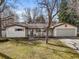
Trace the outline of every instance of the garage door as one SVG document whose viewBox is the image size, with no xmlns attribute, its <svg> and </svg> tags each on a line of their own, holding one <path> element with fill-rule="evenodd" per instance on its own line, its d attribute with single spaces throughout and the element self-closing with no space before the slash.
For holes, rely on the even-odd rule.
<svg viewBox="0 0 79 59">
<path fill-rule="evenodd" d="M 75 29 L 57 29 L 56 32 L 56 36 L 75 36 Z"/>
</svg>

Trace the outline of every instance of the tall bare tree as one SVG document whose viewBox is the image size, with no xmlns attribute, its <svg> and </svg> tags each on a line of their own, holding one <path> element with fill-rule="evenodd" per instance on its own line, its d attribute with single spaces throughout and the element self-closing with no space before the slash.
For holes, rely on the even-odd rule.
<svg viewBox="0 0 79 59">
<path fill-rule="evenodd" d="M 29 23 L 33 22 L 32 21 L 31 10 L 30 8 L 25 8 L 24 11 L 24 13 L 22 13 L 22 16 L 25 20 L 26 21 Z"/>
<path fill-rule="evenodd" d="M 67 8 L 68 9 L 64 10 L 65 7 L 66 9 L 66 5 L 64 8 L 63 7 L 61 8 L 65 11 L 67 12 L 63 15 L 67 14 L 64 19 L 67 18 L 69 19 L 66 19 L 68 23 L 75 25 L 77 25 L 79 22 L 79 0 L 65 0 L 67 2 L 66 4 L 67 6 Z M 65 1 L 63 0 L 61 0 L 61 5 L 62 3 L 62 1 Z M 63 18 L 62 15 L 61 17 Z M 62 14 L 62 11 L 61 12 Z M 67 17 L 66 18 L 66 16 L 67 16 Z"/>
<path fill-rule="evenodd" d="M 33 21 L 35 21 L 35 20 L 38 15 L 38 11 L 37 7 L 32 9 L 32 13 Z"/>
<path fill-rule="evenodd" d="M 38 23 L 45 23 L 46 22 L 44 16 L 42 15 L 38 15 L 40 16 L 36 17 L 35 22 Z"/>
<path fill-rule="evenodd" d="M 2 31 L 1 20 L 2 22 L 1 17 L 2 12 L 6 9 L 7 1 L 8 0 L 0 0 L 0 37 L 2 37 Z M 11 4 L 10 8 L 12 6 Z M 17 0 L 12 0 L 15 1 Z"/>
<path fill-rule="evenodd" d="M 48 42 L 48 35 L 49 29 L 51 25 L 52 20 L 58 13 L 59 12 L 58 5 L 59 0 L 38 0 L 38 3 L 41 7 L 42 8 L 46 9 L 48 18 L 48 24 L 47 29 L 46 27 L 47 32 L 46 45 Z"/>
<path fill-rule="evenodd" d="M 75 10 L 76 13 L 79 17 L 79 0 L 67 0 L 68 4 L 68 7 L 71 9 Z"/>
<path fill-rule="evenodd" d="M 5 7 L 5 2 L 4 4 L 5 0 L 0 0 L 0 37 L 2 37 L 2 33 L 1 22 L 1 14 L 3 11 Z"/>
<path fill-rule="evenodd" d="M 24 11 L 22 15 L 22 16 L 25 20 L 26 21 L 29 23 L 31 22 L 35 22 L 35 20 L 37 17 L 39 12 L 37 8 L 36 7 L 32 9 L 30 8 L 28 8 L 24 9 Z"/>
</svg>

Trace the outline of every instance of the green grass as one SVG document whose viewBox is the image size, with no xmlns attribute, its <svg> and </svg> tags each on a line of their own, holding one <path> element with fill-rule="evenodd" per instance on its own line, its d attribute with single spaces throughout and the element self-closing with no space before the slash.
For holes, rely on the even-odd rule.
<svg viewBox="0 0 79 59">
<path fill-rule="evenodd" d="M 37 40 L 39 41 L 12 41 L 1 43 L 0 44 L 0 59 L 12 59 L 10 58 L 15 59 L 79 59 L 79 54 L 78 54 L 72 49 L 66 46 L 58 40 L 49 40 L 49 44 L 45 44 L 45 41 Z"/>
</svg>

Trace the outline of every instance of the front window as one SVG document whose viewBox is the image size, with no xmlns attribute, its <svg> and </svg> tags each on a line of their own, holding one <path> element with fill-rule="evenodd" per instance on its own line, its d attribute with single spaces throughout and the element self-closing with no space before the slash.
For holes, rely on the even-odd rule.
<svg viewBox="0 0 79 59">
<path fill-rule="evenodd" d="M 36 29 L 36 32 L 41 32 L 41 29 Z"/>
<path fill-rule="evenodd" d="M 16 31 L 23 31 L 23 29 L 19 28 L 17 29 L 14 30 Z"/>
</svg>

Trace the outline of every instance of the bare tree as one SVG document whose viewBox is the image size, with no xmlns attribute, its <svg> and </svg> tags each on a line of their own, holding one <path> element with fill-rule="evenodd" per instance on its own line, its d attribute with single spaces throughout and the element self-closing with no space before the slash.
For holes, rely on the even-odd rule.
<svg viewBox="0 0 79 59">
<path fill-rule="evenodd" d="M 75 10 L 76 13 L 79 17 L 79 0 L 67 0 L 68 4 L 68 7 L 71 9 Z"/>
<path fill-rule="evenodd" d="M 37 7 L 32 9 L 32 13 L 33 21 L 35 21 L 35 20 L 38 15 L 38 11 Z"/>
<path fill-rule="evenodd" d="M 48 35 L 49 29 L 51 25 L 52 20 L 58 13 L 59 12 L 58 7 L 58 0 L 41 0 L 37 2 L 39 3 L 38 4 L 42 7 L 41 8 L 47 9 L 46 10 L 48 14 L 47 17 L 48 15 L 48 24 L 47 29 L 46 27 L 47 32 L 46 45 L 48 42 Z M 55 12 L 56 12 L 56 13 L 55 14 Z"/>
<path fill-rule="evenodd" d="M 22 14 L 23 19 L 25 19 L 25 21 L 29 22 L 27 23 L 35 22 L 35 20 L 37 17 L 39 13 L 38 9 L 36 7 L 32 9 L 28 8 L 24 9 L 24 12 Z"/>
<path fill-rule="evenodd" d="M 1 24 L 2 23 L 1 20 L 2 22 L 1 17 L 2 12 L 6 9 L 7 1 L 8 0 L 0 0 L 0 37 L 2 37 L 2 28 Z M 10 8 L 12 6 L 11 4 Z"/>
<path fill-rule="evenodd" d="M 25 20 L 26 21 L 29 23 L 33 22 L 32 21 L 31 10 L 30 8 L 25 8 L 24 11 L 24 13 L 22 13 L 22 16 Z"/>
<path fill-rule="evenodd" d="M 37 8 L 32 9 L 32 13 L 33 21 L 36 23 L 44 22 L 45 21 L 44 16 L 42 12 L 42 10 L 43 9 L 39 8 L 35 7 Z"/>
<path fill-rule="evenodd" d="M 5 0 L 0 0 L 0 37 L 2 37 L 2 33 L 1 22 L 1 14 L 3 11 L 5 7 L 5 2 L 4 4 Z"/>
<path fill-rule="evenodd" d="M 38 15 L 40 16 L 36 17 L 35 22 L 38 23 L 45 23 L 46 22 L 44 16 L 42 15 Z"/>
</svg>

